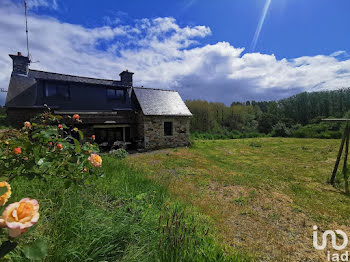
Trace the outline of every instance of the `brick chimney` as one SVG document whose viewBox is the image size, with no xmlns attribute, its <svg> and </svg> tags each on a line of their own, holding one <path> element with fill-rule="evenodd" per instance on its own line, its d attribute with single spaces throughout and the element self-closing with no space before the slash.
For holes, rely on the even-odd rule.
<svg viewBox="0 0 350 262">
<path fill-rule="evenodd" d="M 18 52 L 17 55 L 9 55 L 13 61 L 13 72 L 11 73 L 18 74 L 27 75 L 28 73 L 30 61 L 28 57 L 22 55 L 21 52 Z"/>
<path fill-rule="evenodd" d="M 126 86 L 130 86 L 130 88 L 133 84 L 133 74 L 135 73 L 130 72 L 127 70 L 124 71 L 119 74 L 121 81 L 122 85 Z"/>
</svg>

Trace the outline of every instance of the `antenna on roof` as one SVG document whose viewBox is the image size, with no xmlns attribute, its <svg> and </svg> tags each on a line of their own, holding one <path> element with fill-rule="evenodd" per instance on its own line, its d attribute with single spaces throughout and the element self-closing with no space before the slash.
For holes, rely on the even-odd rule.
<svg viewBox="0 0 350 262">
<path fill-rule="evenodd" d="M 29 44 L 28 30 L 28 26 L 27 11 L 27 5 L 26 0 L 23 0 L 24 4 L 25 14 L 25 18 L 26 34 L 26 38 L 27 52 L 27 56 L 29 59 L 30 61 L 31 59 L 30 60 Z"/>
</svg>

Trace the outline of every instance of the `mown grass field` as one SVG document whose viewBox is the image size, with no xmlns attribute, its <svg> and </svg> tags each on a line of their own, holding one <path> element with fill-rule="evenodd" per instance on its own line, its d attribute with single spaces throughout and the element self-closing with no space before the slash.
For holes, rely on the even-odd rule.
<svg viewBox="0 0 350 262">
<path fill-rule="evenodd" d="M 253 138 L 250 139 L 202 141 L 196 140 L 191 148 L 172 149 L 131 156 L 128 161 L 159 183 L 167 186 L 171 195 L 184 202 L 198 208 L 200 212 L 212 218 L 218 241 L 247 253 L 253 254 L 259 259 L 270 261 L 326 261 L 325 253 L 314 249 L 312 243 L 312 226 L 316 225 L 322 230 L 341 229 L 350 235 L 350 197 L 345 195 L 339 173 L 338 178 L 339 188 L 334 188 L 327 183 L 334 165 L 340 141 L 334 140 L 279 138 Z"/>
</svg>

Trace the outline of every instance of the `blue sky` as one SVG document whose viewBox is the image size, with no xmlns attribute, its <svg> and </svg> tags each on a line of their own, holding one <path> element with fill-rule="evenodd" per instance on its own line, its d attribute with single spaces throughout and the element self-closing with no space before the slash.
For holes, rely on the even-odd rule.
<svg viewBox="0 0 350 262">
<path fill-rule="evenodd" d="M 103 0 L 97 1 L 69 0 L 28 0 L 31 54 L 39 63 L 31 64 L 32 68 L 63 73 L 72 73 L 95 77 L 117 78 L 118 71 L 127 68 L 135 72 L 135 83 L 147 87 L 172 88 L 179 90 L 184 99 L 204 99 L 229 103 L 233 101 L 277 99 L 304 91 L 331 90 L 350 86 L 350 36 L 348 27 L 350 23 L 350 1 L 346 0 L 210 0 L 144 1 L 121 1 Z M 10 72 L 11 62 L 6 54 L 22 50 L 25 54 L 24 30 L 21 1 L 15 0 L 3 0 L 0 4 L 0 32 L 3 37 L 0 41 L 0 86 L 6 88 Z M 251 45 L 260 21 L 262 26 L 255 48 Z M 261 21 L 264 7 L 268 7 L 264 21 Z M 4 96 L 0 94 L 0 104 Z"/>
<path fill-rule="evenodd" d="M 131 23 L 136 19 L 164 17 L 174 17 L 180 26 L 197 25 L 204 25 L 210 27 L 212 35 L 202 40 L 201 44 L 214 44 L 220 41 L 226 41 L 237 47 L 246 47 L 248 52 L 266 0 L 221 0 L 217 1 L 209 0 L 143 1 L 145 0 L 125 1 L 106 0 L 94 1 L 79 0 L 71 1 L 58 1 L 58 10 L 39 9 L 36 13 L 50 15 L 68 23 L 79 24 L 91 28 L 108 25 L 108 17 L 115 19 L 120 23 Z M 275 54 L 277 58 L 293 58 L 306 55 L 311 56 L 322 54 L 328 55 L 337 50 L 342 50 L 350 52 L 350 36 L 349 32 L 350 18 L 350 0 L 272 0 L 255 51 L 270 54 Z"/>
</svg>

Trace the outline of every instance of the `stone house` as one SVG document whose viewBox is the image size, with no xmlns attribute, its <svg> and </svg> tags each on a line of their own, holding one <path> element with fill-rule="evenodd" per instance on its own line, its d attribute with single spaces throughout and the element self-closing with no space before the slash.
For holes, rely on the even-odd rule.
<svg viewBox="0 0 350 262">
<path fill-rule="evenodd" d="M 15 55 L 10 55 L 13 61 L 13 70 L 11 76 L 5 104 L 9 120 L 13 126 L 18 127 L 23 126 L 23 122 L 28 120 L 45 109 L 45 104 L 49 106 L 55 113 L 64 116 L 79 114 L 83 122 L 78 127 L 88 136 L 95 134 L 97 142 L 111 145 L 119 142 L 130 147 L 143 148 L 147 150 L 168 147 L 188 146 L 189 142 L 189 124 L 192 114 L 176 91 L 133 86 L 133 73 L 126 70 L 120 73 L 120 80 L 111 80 L 85 77 L 47 72 L 29 69 L 30 60 L 19 53 Z"/>
</svg>

